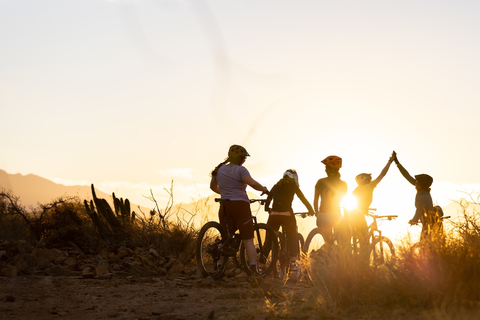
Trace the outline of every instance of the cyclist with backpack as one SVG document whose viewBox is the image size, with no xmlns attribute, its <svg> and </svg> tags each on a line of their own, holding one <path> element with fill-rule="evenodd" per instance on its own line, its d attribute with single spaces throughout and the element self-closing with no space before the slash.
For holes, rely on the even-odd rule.
<svg viewBox="0 0 480 320">
<path fill-rule="evenodd" d="M 325 166 L 325 170 L 327 177 L 319 179 L 315 186 L 314 202 L 313 206 L 317 214 L 317 225 L 326 243 L 333 244 L 334 240 L 333 233 L 335 233 L 338 240 L 345 243 L 348 242 L 348 232 L 341 214 L 340 202 L 347 193 L 348 188 L 346 182 L 340 179 L 341 176 L 339 170 L 342 166 L 342 158 L 332 155 L 321 161 Z M 318 205 L 320 198 L 320 206 Z"/>
<path fill-rule="evenodd" d="M 273 186 L 267 198 L 265 205 L 265 211 L 269 212 L 269 217 L 267 223 L 269 225 L 277 232 L 282 224 L 283 225 L 287 239 L 287 246 L 290 257 L 290 272 L 295 272 L 299 271 L 298 267 L 296 263 L 299 255 L 299 249 L 297 233 L 297 225 L 294 213 L 292 207 L 292 202 L 296 194 L 308 210 L 309 214 L 314 215 L 315 211 L 299 188 L 298 175 L 295 169 L 287 169 L 282 178 Z M 272 209 L 270 208 L 270 204 L 273 199 Z"/>
<path fill-rule="evenodd" d="M 262 195 L 269 193 L 268 189 L 252 178 L 249 172 L 243 165 L 246 159 L 249 154 L 245 148 L 239 145 L 232 145 L 229 149 L 227 159 L 216 167 L 211 174 L 210 189 L 215 192 L 221 195 L 222 199 L 230 200 L 221 203 L 219 213 L 219 223 L 226 229 L 228 218 L 228 225 L 232 234 L 239 228 L 240 236 L 245 247 L 250 264 L 250 269 L 257 274 L 257 258 L 256 249 L 253 241 L 254 229 L 249 199 L 246 190 L 247 185 L 258 191 L 262 191 Z"/>
<path fill-rule="evenodd" d="M 440 217 L 444 215 L 441 207 L 433 205 L 433 201 L 430 192 L 430 188 L 433 182 L 433 178 L 430 175 L 424 174 L 415 175 L 413 178 L 404 167 L 400 163 L 395 152 L 392 155 L 397 166 L 401 173 L 407 181 L 414 185 L 417 191 L 415 198 L 415 204 L 416 210 L 414 216 L 409 222 L 410 225 L 418 224 L 419 219 L 422 223 L 421 240 L 428 238 L 434 239 L 437 236 L 443 236 L 443 225 Z"/>
<path fill-rule="evenodd" d="M 358 186 L 354 190 L 352 193 L 357 199 L 357 208 L 349 213 L 348 216 L 349 223 L 352 229 L 355 230 L 359 238 L 361 250 L 368 248 L 368 225 L 365 216 L 367 214 L 373 199 L 373 194 L 374 190 L 387 173 L 394 159 L 394 155 L 393 153 L 386 165 L 376 179 L 372 180 L 372 174 L 366 173 L 361 173 L 355 177 Z"/>
</svg>

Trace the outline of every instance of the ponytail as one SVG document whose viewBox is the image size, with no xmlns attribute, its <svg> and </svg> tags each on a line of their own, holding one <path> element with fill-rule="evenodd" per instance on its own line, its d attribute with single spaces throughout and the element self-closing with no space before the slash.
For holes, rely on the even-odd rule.
<svg viewBox="0 0 480 320">
<path fill-rule="evenodd" d="M 226 160 L 222 162 L 216 167 L 215 168 L 210 174 L 211 177 L 215 177 L 217 174 L 220 167 L 224 165 L 228 162 L 229 162 L 230 159 L 228 157 Z"/>
</svg>

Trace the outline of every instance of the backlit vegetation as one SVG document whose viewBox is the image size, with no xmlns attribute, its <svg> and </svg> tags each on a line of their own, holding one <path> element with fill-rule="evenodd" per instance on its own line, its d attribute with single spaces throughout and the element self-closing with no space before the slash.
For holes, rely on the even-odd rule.
<svg viewBox="0 0 480 320">
<path fill-rule="evenodd" d="M 421 318 L 424 311 L 435 319 L 467 318 L 480 315 L 478 310 L 480 299 L 480 232 L 478 205 L 478 199 L 469 201 L 462 200 L 459 220 L 443 222 L 446 226 L 445 239 L 433 242 L 426 242 L 420 251 L 412 249 L 412 242 L 406 237 L 400 246 L 397 246 L 397 258 L 379 267 L 374 267 L 352 258 L 348 251 L 332 247 L 319 255 L 304 259 L 314 288 L 310 296 L 315 302 L 317 310 L 324 314 L 338 316 L 348 313 L 370 313 L 373 318 L 380 310 L 382 314 L 388 310 L 394 313 L 392 317 L 402 318 L 402 313 L 414 311 Z"/>
<path fill-rule="evenodd" d="M 444 221 L 446 231 L 444 240 L 426 245 L 419 251 L 412 250 L 412 241 L 407 237 L 396 247 L 397 257 L 378 267 L 371 266 L 363 260 L 353 258 L 348 249 L 330 248 L 317 255 L 303 258 L 303 275 L 306 285 L 301 291 L 302 305 L 287 292 L 280 288 L 275 291 L 265 289 L 265 311 L 274 317 L 294 315 L 299 312 L 311 314 L 323 318 L 406 319 L 411 317 L 434 319 L 467 319 L 480 317 L 480 225 L 479 198 L 459 201 L 460 208 L 459 218 Z M 149 250 L 154 249 L 161 256 L 174 256 L 179 261 L 194 268 L 194 248 L 198 227 L 193 222 L 196 214 L 215 216 L 205 199 L 194 202 L 194 213 L 178 209 L 173 204 L 173 190 L 166 190 L 172 197 L 164 209 L 160 209 L 153 194 L 149 196 L 154 208 L 148 213 L 132 210 L 128 201 L 112 195 L 111 206 L 105 199 L 97 199 L 92 185 L 93 201 L 83 201 L 77 198 L 60 198 L 48 204 L 33 208 L 22 207 L 19 199 L 9 193 L 0 192 L 0 241 L 25 241 L 36 247 L 64 249 L 74 247 L 86 254 L 97 254 L 103 250 L 115 252 L 121 248 Z M 3 255 L 0 260 L 9 256 Z"/>
<path fill-rule="evenodd" d="M 154 248 L 160 255 L 169 256 L 182 256 L 193 258 L 193 247 L 197 232 L 191 223 L 194 213 L 181 212 L 173 206 L 173 195 L 170 190 L 165 190 L 170 193 L 170 200 L 165 209 L 159 209 L 152 192 L 151 199 L 156 206 L 147 214 L 139 210 L 135 211 L 131 210 L 128 199 L 118 198 L 112 193 L 112 205 L 105 199 L 100 199 L 96 197 L 94 186 L 92 185 L 93 201 L 81 200 L 75 197 L 57 199 L 46 205 L 40 205 L 36 208 L 27 208 L 21 205 L 21 199 L 7 192 L 0 192 L 0 240 L 25 240 L 32 245 L 53 248 L 62 248 L 74 246 L 86 253 L 97 253 L 104 248 L 114 249 L 122 246 L 133 249 L 138 247 L 147 248 Z"/>
</svg>

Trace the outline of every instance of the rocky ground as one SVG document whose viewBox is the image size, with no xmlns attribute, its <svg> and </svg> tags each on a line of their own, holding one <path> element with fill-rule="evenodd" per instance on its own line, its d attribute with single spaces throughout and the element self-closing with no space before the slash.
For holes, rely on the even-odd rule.
<svg viewBox="0 0 480 320">
<path fill-rule="evenodd" d="M 310 286 L 309 282 L 303 279 L 285 282 L 272 276 L 264 279 L 250 278 L 239 269 L 231 268 L 220 282 L 199 276 L 195 266 L 189 257 L 162 257 L 152 248 L 137 248 L 133 250 L 123 247 L 112 250 L 103 250 L 97 255 L 86 254 L 74 246 L 62 249 L 35 248 L 23 241 L 12 242 L 4 241 L 0 243 L 0 319 L 95 319 L 252 319 L 256 320 L 280 318 L 285 319 L 316 319 L 308 306 L 304 292 Z"/>
<path fill-rule="evenodd" d="M 60 249 L 35 248 L 23 241 L 10 242 L 0 240 L 0 320 L 46 319 L 135 319 L 178 320 L 231 319 L 254 320 L 287 319 L 309 320 L 326 319 L 466 319 L 479 318 L 476 310 L 464 311 L 448 316 L 446 310 L 406 310 L 402 308 L 379 308 L 371 305 L 361 309 L 333 310 L 329 314 L 318 304 L 316 289 L 306 275 L 297 280 L 284 281 L 270 276 L 266 278 L 251 278 L 239 269 L 230 268 L 223 279 L 219 281 L 199 276 L 193 259 L 187 255 L 178 257 L 160 255 L 154 248 L 141 248 L 129 249 L 124 247 L 105 249 L 96 254 L 85 253 L 74 245 Z"/>
<path fill-rule="evenodd" d="M 160 277 L 113 277 L 109 279 L 88 279 L 76 276 L 21 276 L 21 277 L 0 277 L 0 319 L 18 320 L 23 319 L 111 319 L 253 319 L 257 320 L 281 318 L 286 319 L 317 319 L 306 309 L 294 315 L 282 314 L 287 304 L 305 304 L 301 294 L 304 283 L 287 284 L 272 278 L 258 281 L 242 276 L 227 278 L 221 281 L 215 281 L 194 276 Z"/>
</svg>

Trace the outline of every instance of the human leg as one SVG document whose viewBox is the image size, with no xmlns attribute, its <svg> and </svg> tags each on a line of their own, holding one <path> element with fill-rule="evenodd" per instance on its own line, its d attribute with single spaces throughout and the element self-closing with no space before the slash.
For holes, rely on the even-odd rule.
<svg viewBox="0 0 480 320">
<path fill-rule="evenodd" d="M 299 251 L 298 239 L 297 235 L 298 231 L 297 230 L 297 226 L 295 217 L 291 216 L 288 216 L 283 218 L 283 223 L 287 239 L 287 247 L 290 254 L 290 260 L 294 262 L 298 259 Z"/>
<path fill-rule="evenodd" d="M 318 213 L 316 223 L 318 228 L 324 239 L 327 244 L 332 244 L 334 243 L 333 234 L 333 228 L 332 219 L 327 214 L 323 213 Z"/>
<path fill-rule="evenodd" d="M 252 217 L 250 208 L 250 204 L 244 201 L 230 201 L 226 202 L 227 208 L 227 216 L 229 219 L 229 226 L 232 219 L 233 224 L 238 227 L 240 233 L 240 237 L 245 247 L 248 260 L 251 268 L 256 270 L 257 260 L 256 248 L 253 241 L 254 229 Z"/>
</svg>

